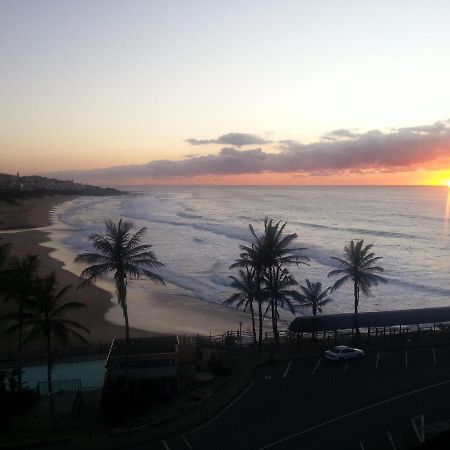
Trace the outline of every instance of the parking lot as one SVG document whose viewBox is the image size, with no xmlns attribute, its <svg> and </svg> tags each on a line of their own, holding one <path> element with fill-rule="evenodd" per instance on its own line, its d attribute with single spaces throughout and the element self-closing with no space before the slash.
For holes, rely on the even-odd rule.
<svg viewBox="0 0 450 450">
<path fill-rule="evenodd" d="M 207 423 L 182 435 L 169 437 L 161 441 L 131 447 L 135 449 L 186 450 L 209 449 L 224 450 L 235 449 L 250 450 L 276 449 L 280 450 L 299 449 L 394 450 L 413 448 L 419 444 L 424 437 L 430 437 L 430 430 L 450 419 L 450 346 L 439 346 L 386 352 L 369 352 L 361 359 L 344 362 L 330 362 L 321 357 L 286 361 L 264 366 L 257 370 L 253 382 L 231 405 Z"/>
</svg>

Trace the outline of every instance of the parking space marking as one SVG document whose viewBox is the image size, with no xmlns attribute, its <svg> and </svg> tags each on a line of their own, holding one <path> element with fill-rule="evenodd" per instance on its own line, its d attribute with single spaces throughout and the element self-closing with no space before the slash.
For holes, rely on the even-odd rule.
<svg viewBox="0 0 450 450">
<path fill-rule="evenodd" d="M 341 420 L 361 413 L 380 406 L 388 404 L 400 399 L 438 387 L 450 384 L 450 379 L 448 379 L 443 381 L 407 392 L 375 403 L 358 409 L 334 418 L 290 435 L 259 448 L 259 450 L 265 450 L 276 446 L 282 443 L 305 434 Z"/>
<path fill-rule="evenodd" d="M 361 450 L 365 450 L 365 448 L 362 442 L 360 441 L 359 445 L 360 443 L 360 448 Z"/>
<path fill-rule="evenodd" d="M 390 442 L 392 446 L 393 450 L 396 450 L 396 446 L 392 437 L 392 436 L 388 429 L 387 432 L 387 434 Z"/>
<path fill-rule="evenodd" d="M 287 378 L 286 377 L 292 364 L 292 360 L 290 361 L 289 362 L 283 374 L 283 378 Z"/>
<path fill-rule="evenodd" d="M 319 359 L 316 364 L 311 374 L 312 375 L 314 375 L 317 370 L 322 359 L 323 358 L 319 358 Z"/>
<path fill-rule="evenodd" d="M 185 436 L 183 434 L 182 439 L 183 441 L 189 450 L 193 450 L 193 448 Z"/>
<path fill-rule="evenodd" d="M 377 355 L 375 367 L 375 369 L 378 369 L 379 361 L 380 357 L 380 353 L 378 351 Z"/>
<path fill-rule="evenodd" d="M 350 361 L 346 361 L 346 363 L 344 369 L 344 373 L 346 373 L 348 368 L 349 362 Z"/>
<path fill-rule="evenodd" d="M 162 440 L 161 442 L 163 445 L 165 450 L 171 450 L 170 446 L 168 444 L 165 440 Z"/>
<path fill-rule="evenodd" d="M 434 365 L 438 364 L 437 363 L 436 355 L 434 347 L 431 348 L 433 357 Z"/>
<path fill-rule="evenodd" d="M 409 366 L 408 365 L 408 353 L 406 349 L 405 351 L 405 367 Z"/>
</svg>

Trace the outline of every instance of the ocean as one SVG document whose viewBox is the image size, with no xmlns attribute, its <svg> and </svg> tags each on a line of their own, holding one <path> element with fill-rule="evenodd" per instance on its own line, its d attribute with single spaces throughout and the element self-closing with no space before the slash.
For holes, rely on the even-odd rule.
<svg viewBox="0 0 450 450">
<path fill-rule="evenodd" d="M 353 239 L 363 239 L 366 244 L 374 244 L 375 255 L 383 257 L 379 264 L 384 268 L 388 284 L 373 287 L 373 296 L 360 298 L 360 311 L 370 311 L 445 306 L 450 304 L 450 245 L 448 223 L 450 207 L 450 191 L 445 187 L 307 187 L 150 187 L 134 189 L 133 194 L 117 197 L 80 197 L 66 203 L 56 211 L 56 219 L 65 233 L 54 233 L 52 238 L 74 255 L 82 251 L 90 250 L 88 235 L 103 231 L 105 218 L 117 219 L 121 218 L 133 222 L 136 228 L 147 227 L 145 242 L 152 244 L 158 259 L 166 265 L 159 272 L 169 284 L 168 288 L 154 286 L 147 279 L 132 284 L 144 294 L 146 290 L 185 294 L 209 303 L 221 304 L 232 293 L 229 276 L 234 273 L 228 268 L 239 255 L 239 244 L 250 241 L 249 223 L 261 232 L 265 216 L 287 222 L 286 232 L 299 234 L 296 245 L 305 248 L 304 254 L 310 258 L 309 266 L 292 266 L 290 270 L 300 284 L 307 278 L 313 282 L 320 281 L 324 287 L 332 285 L 333 279 L 327 278 L 327 274 L 336 267 L 330 256 L 342 256 L 344 247 Z M 324 307 L 324 313 L 353 312 L 352 285 L 343 287 L 332 294 L 333 302 Z M 288 322 L 290 316 L 286 313 L 282 317 Z M 300 309 L 298 315 L 309 313 Z"/>
</svg>

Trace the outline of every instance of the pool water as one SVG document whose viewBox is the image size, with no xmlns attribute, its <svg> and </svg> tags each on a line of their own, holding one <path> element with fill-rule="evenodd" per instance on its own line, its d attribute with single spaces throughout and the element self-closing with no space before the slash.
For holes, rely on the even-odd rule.
<svg viewBox="0 0 450 450">
<path fill-rule="evenodd" d="M 79 362 L 59 363 L 54 365 L 53 368 L 52 377 L 54 381 L 59 380 L 80 379 L 82 388 L 85 389 L 87 388 L 102 387 L 103 385 L 105 370 L 104 365 L 106 360 L 98 360 Z M 39 382 L 47 382 L 47 365 L 39 365 L 37 366 L 32 366 L 24 367 L 23 380 L 29 388 L 34 389 Z"/>
</svg>

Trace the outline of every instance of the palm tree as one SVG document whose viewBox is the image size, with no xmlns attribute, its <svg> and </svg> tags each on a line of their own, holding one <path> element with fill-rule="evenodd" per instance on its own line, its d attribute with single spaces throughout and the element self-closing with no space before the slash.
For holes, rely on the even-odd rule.
<svg viewBox="0 0 450 450">
<path fill-rule="evenodd" d="M 79 331 L 90 332 L 87 328 L 77 322 L 63 317 L 73 312 L 87 307 L 85 304 L 73 301 L 60 304 L 63 297 L 72 286 L 68 285 L 57 291 L 55 273 L 53 272 L 46 277 L 41 279 L 36 279 L 34 299 L 35 297 L 35 303 L 32 310 L 23 313 L 23 315 L 15 314 L 10 314 L 8 318 L 13 324 L 7 329 L 7 333 L 14 333 L 22 326 L 29 331 L 24 343 L 40 338 L 43 339 L 47 355 L 47 380 L 51 417 L 53 428 L 56 428 L 56 423 L 54 406 L 52 394 L 53 394 L 52 372 L 53 364 L 53 351 L 55 343 L 58 342 L 63 345 L 67 345 L 72 338 L 80 340 L 87 343 L 85 338 Z"/>
<path fill-rule="evenodd" d="M 5 289 L 4 282 L 4 266 L 8 259 L 8 255 L 11 247 L 11 243 L 5 243 L 0 245 L 0 294 L 3 294 Z"/>
<path fill-rule="evenodd" d="M 36 273 L 40 265 L 40 261 L 37 255 L 28 255 L 22 259 L 12 258 L 8 268 L 3 271 L 2 276 L 2 286 L 5 302 L 11 299 L 15 300 L 18 306 L 18 316 L 19 320 L 18 325 L 18 388 L 21 389 L 22 385 L 22 361 L 23 339 L 23 318 L 25 310 L 32 304 L 36 283 Z"/>
<path fill-rule="evenodd" d="M 322 285 L 320 282 L 312 283 L 306 278 L 306 285 L 301 285 L 300 288 L 302 292 L 298 295 L 299 306 L 304 307 L 311 308 L 313 316 L 316 317 L 318 313 L 322 313 L 322 307 L 334 300 L 327 296 L 331 290 L 331 286 L 322 291 Z M 315 331 L 313 334 L 313 339 L 315 336 Z"/>
<path fill-rule="evenodd" d="M 306 264 L 307 258 L 299 253 L 305 248 L 294 248 L 290 246 L 297 237 L 297 233 L 285 234 L 284 230 L 288 223 L 279 221 L 275 223 L 273 220 L 266 217 L 264 221 L 264 233 L 262 237 L 263 244 L 261 248 L 262 254 L 262 258 L 268 289 L 271 295 L 270 303 L 271 307 L 272 325 L 274 336 L 275 345 L 277 348 L 279 343 L 278 328 L 278 299 L 275 294 L 278 289 L 277 285 L 279 281 L 277 278 L 283 271 L 283 266 L 295 264 Z"/>
<path fill-rule="evenodd" d="M 91 264 L 79 275 L 86 280 L 80 286 L 99 280 L 110 272 L 114 273 L 114 277 L 119 305 L 122 309 L 125 322 L 126 348 L 125 379 L 128 384 L 128 347 L 130 336 L 127 303 L 127 277 L 139 279 L 142 275 L 159 284 L 165 284 L 163 278 L 150 270 L 164 265 L 158 261 L 149 244 L 140 244 L 147 228 L 142 228 L 134 234 L 130 233 L 134 224 L 121 220 L 116 223 L 109 219 L 105 221 L 106 234 L 93 234 L 89 238 L 93 246 L 100 253 L 82 253 L 76 257 L 75 262 L 80 263 Z"/>
<path fill-rule="evenodd" d="M 331 286 L 322 291 L 322 285 L 320 282 L 312 283 L 306 278 L 306 285 L 301 285 L 300 288 L 303 293 L 299 295 L 299 302 L 301 307 L 307 307 L 311 308 L 313 316 L 317 316 L 317 313 L 322 313 L 322 307 L 332 301 L 334 301 L 332 298 L 328 297 L 328 294 L 331 290 Z"/>
<path fill-rule="evenodd" d="M 258 346 L 260 352 L 262 348 L 263 313 L 262 306 L 265 299 L 262 288 L 263 269 L 264 270 L 261 258 L 261 251 L 259 250 L 261 246 L 260 238 L 255 233 L 252 226 L 248 225 L 250 230 L 254 236 L 255 242 L 250 246 L 240 245 L 240 249 L 244 252 L 240 254 L 240 256 L 230 267 L 230 269 L 239 268 L 251 268 L 254 274 L 255 284 L 255 297 L 258 307 Z"/>
<path fill-rule="evenodd" d="M 293 314 L 295 314 L 295 304 L 292 302 L 298 298 L 298 292 L 293 287 L 298 285 L 297 280 L 290 274 L 288 270 L 284 268 L 280 264 L 272 269 L 272 282 L 267 284 L 266 289 L 270 300 L 267 309 L 272 307 L 272 303 L 276 305 L 274 310 L 279 319 L 278 306 L 284 309 L 288 309 Z"/>
<path fill-rule="evenodd" d="M 253 339 L 255 346 L 257 342 L 255 318 L 254 311 L 253 302 L 256 297 L 256 291 L 257 291 L 255 279 L 255 270 L 251 267 L 247 266 L 244 270 L 240 269 L 238 278 L 233 276 L 229 276 L 232 280 L 231 287 L 235 288 L 237 291 L 222 303 L 226 305 L 236 304 L 236 308 L 244 307 L 244 311 L 248 309 L 250 310 L 252 322 Z"/>
<path fill-rule="evenodd" d="M 269 286 L 268 291 L 272 293 L 276 291 L 275 286 L 269 287 L 275 283 L 274 274 L 279 266 L 295 264 L 306 264 L 308 258 L 300 254 L 303 248 L 292 248 L 291 244 L 297 237 L 297 233 L 285 234 L 284 231 L 286 224 L 279 221 L 274 223 L 274 219 L 264 218 L 264 234 L 258 235 L 251 224 L 249 226 L 253 241 L 251 245 L 239 245 L 242 252 L 239 259 L 229 268 L 252 266 L 254 269 L 257 288 L 257 298 L 259 313 L 259 343 L 260 349 L 262 344 L 262 321 L 263 317 L 262 310 L 263 297 L 262 292 L 264 279 Z M 274 296 L 270 300 L 270 304 L 272 315 L 272 325 L 274 334 L 275 344 L 278 347 L 278 332 L 277 328 L 278 318 L 278 301 Z"/>
<path fill-rule="evenodd" d="M 334 284 L 331 290 L 331 293 L 348 282 L 353 282 L 354 302 L 354 313 L 357 314 L 359 305 L 360 295 L 361 291 L 366 297 L 371 295 L 371 286 L 381 283 L 387 283 L 387 279 L 377 274 L 384 272 L 384 268 L 375 264 L 383 257 L 376 257 L 374 252 L 371 251 L 373 244 L 364 246 L 364 240 L 352 240 L 349 245 L 344 248 L 344 258 L 332 257 L 339 265 L 342 268 L 331 271 L 327 277 L 342 276 Z M 359 327 L 355 330 L 359 335 Z"/>
<path fill-rule="evenodd" d="M 9 243 L 5 243 L 0 245 L 0 268 L 4 265 L 7 260 L 7 257 L 11 247 L 11 244 Z"/>
</svg>

